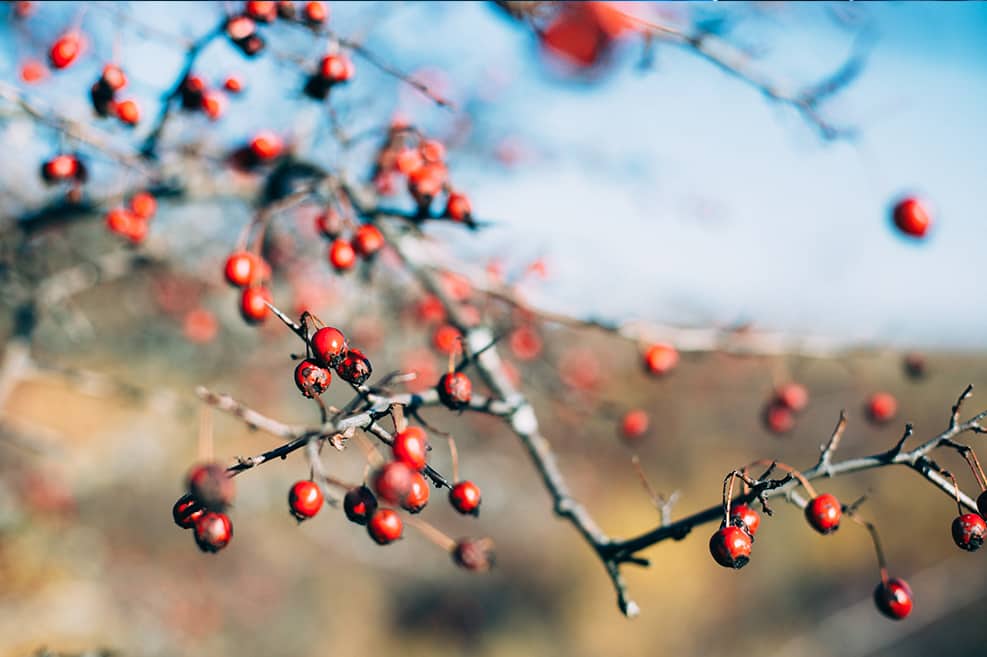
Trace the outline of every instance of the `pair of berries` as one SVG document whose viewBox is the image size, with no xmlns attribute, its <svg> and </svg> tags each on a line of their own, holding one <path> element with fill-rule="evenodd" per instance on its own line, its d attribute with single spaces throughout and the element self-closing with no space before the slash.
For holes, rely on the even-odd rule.
<svg viewBox="0 0 987 657">
<path fill-rule="evenodd" d="M 324 100 L 334 86 L 348 82 L 352 79 L 355 72 L 355 68 L 351 59 L 343 52 L 327 54 L 320 61 L 317 71 L 308 78 L 303 89 L 304 93 L 311 98 L 317 100 Z"/>
<path fill-rule="evenodd" d="M 385 508 L 379 509 L 377 498 L 367 486 L 362 485 L 349 490 L 344 497 L 343 506 L 347 518 L 354 523 L 367 527 L 368 533 L 374 541 L 380 545 L 385 545 L 400 539 L 403 533 L 403 522 L 395 510 Z"/>
<path fill-rule="evenodd" d="M 760 523 L 760 516 L 753 508 L 746 504 L 736 504 L 731 507 L 730 518 L 730 525 L 724 524 L 712 536 L 709 543 L 710 552 L 716 563 L 724 567 L 738 569 L 743 567 L 749 562 L 754 538 Z"/>
<path fill-rule="evenodd" d="M 379 229 L 373 224 L 362 224 L 356 228 L 349 240 L 343 237 L 344 223 L 341 216 L 334 209 L 330 208 L 316 217 L 316 227 L 322 235 L 331 241 L 328 253 L 328 258 L 330 263 L 336 271 L 343 272 L 352 269 L 356 262 L 357 257 L 371 258 L 382 248 L 385 242 L 383 235 Z"/>
<path fill-rule="evenodd" d="M 272 297 L 270 291 L 263 283 L 271 274 L 270 267 L 262 257 L 247 251 L 242 250 L 231 253 L 224 264 L 224 276 L 228 283 L 237 287 L 243 288 L 240 301 L 240 311 L 244 320 L 251 324 L 259 323 L 265 320 L 270 313 L 268 304 L 272 302 Z"/>
<path fill-rule="evenodd" d="M 81 160 L 76 155 L 59 154 L 44 162 L 41 167 L 41 177 L 48 184 L 54 184 L 62 182 L 74 182 L 81 183 L 86 181 L 88 172 Z"/>
<path fill-rule="evenodd" d="M 140 120 L 140 109 L 136 102 L 130 99 L 121 101 L 116 101 L 116 94 L 127 85 L 127 79 L 122 69 L 114 64 L 106 64 L 100 77 L 92 86 L 90 90 L 90 97 L 95 113 L 101 117 L 107 117 L 113 114 L 126 125 L 135 126 Z"/>
<path fill-rule="evenodd" d="M 269 1 L 257 0 L 245 2 L 243 13 L 257 21 L 271 23 L 278 17 L 288 20 L 296 18 L 296 8 L 294 2 L 287 0 Z M 312 26 L 323 24 L 328 18 L 328 9 L 324 2 L 313 0 L 305 3 L 303 10 L 303 19 Z"/>
<path fill-rule="evenodd" d="M 248 57 L 255 57 L 267 44 L 258 32 L 255 20 L 247 15 L 238 15 L 230 18 L 226 23 L 225 30 L 228 37 L 235 46 Z"/>
<path fill-rule="evenodd" d="M 140 192 L 132 196 L 127 206 L 114 208 L 107 213 L 106 222 L 109 230 L 128 239 L 135 244 L 143 241 L 149 231 L 149 220 L 156 214 L 157 204 L 154 196 L 147 192 Z"/>
<path fill-rule="evenodd" d="M 794 382 L 790 382 L 777 387 L 764 408 L 763 413 L 763 421 L 766 428 L 773 433 L 782 434 L 791 431 L 795 425 L 795 416 L 807 407 L 809 397 L 807 389 L 802 385 Z"/>
<path fill-rule="evenodd" d="M 219 92 L 208 88 L 204 79 L 196 75 L 188 75 L 180 86 L 180 96 L 182 108 L 191 112 L 202 111 L 210 120 L 216 120 L 222 116 L 226 107 L 226 98 Z M 224 88 L 233 93 L 239 93 L 242 89 L 242 84 L 238 78 L 231 76 L 224 81 Z"/>
<path fill-rule="evenodd" d="M 176 524 L 185 529 L 193 528 L 195 540 L 200 549 L 206 552 L 216 552 L 224 548 L 232 538 L 232 525 L 230 519 L 224 512 L 233 501 L 235 494 L 235 485 L 230 473 L 219 463 L 212 462 L 195 465 L 189 472 L 186 481 L 187 493 L 176 502 L 173 508 L 173 517 Z"/>
</svg>

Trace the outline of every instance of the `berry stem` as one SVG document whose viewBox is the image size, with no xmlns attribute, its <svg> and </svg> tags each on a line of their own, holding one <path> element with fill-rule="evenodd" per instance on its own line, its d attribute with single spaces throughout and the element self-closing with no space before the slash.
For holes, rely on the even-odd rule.
<svg viewBox="0 0 987 657">
<path fill-rule="evenodd" d="M 878 562 L 882 583 L 887 584 L 888 580 L 887 563 L 878 532 L 874 524 L 859 517 L 853 508 L 846 508 L 846 514 L 852 521 L 868 530 L 873 543 Z"/>
<path fill-rule="evenodd" d="M 798 480 L 811 498 L 817 497 L 818 493 L 807 478 L 799 471 L 791 466 L 781 462 L 764 459 L 760 459 L 749 464 L 744 469 L 745 472 L 747 468 L 754 466 L 772 466 L 777 468 L 782 471 L 790 474 Z"/>
<path fill-rule="evenodd" d="M 452 479 L 454 483 L 458 483 L 460 481 L 459 474 L 458 450 L 453 436 L 450 434 L 447 438 L 449 446 L 452 468 Z"/>
<path fill-rule="evenodd" d="M 413 517 L 408 517 L 405 522 L 414 527 L 430 541 L 444 551 L 451 553 L 456 549 L 456 542 L 448 536 L 432 525 L 419 518 Z"/>
<path fill-rule="evenodd" d="M 941 474 L 949 478 L 952 482 L 959 515 L 963 515 L 964 511 L 960 495 L 960 489 L 957 481 L 954 475 L 948 470 L 942 470 Z"/>
<path fill-rule="evenodd" d="M 205 461 L 212 461 L 214 452 L 213 445 L 213 428 L 211 408 L 205 405 L 200 407 L 199 420 L 198 443 L 198 451 L 200 460 Z"/>
</svg>

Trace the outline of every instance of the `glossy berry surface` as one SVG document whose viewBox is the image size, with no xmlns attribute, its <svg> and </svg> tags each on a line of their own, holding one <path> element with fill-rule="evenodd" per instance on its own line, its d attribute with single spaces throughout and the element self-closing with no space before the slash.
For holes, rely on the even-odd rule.
<svg viewBox="0 0 987 657">
<path fill-rule="evenodd" d="M 352 77 L 354 72 L 354 67 L 349 57 L 342 53 L 328 55 L 321 60 L 319 71 L 322 78 L 332 83 L 340 83 L 349 81 Z"/>
<path fill-rule="evenodd" d="M 272 302 L 272 297 L 268 289 L 263 286 L 255 286 L 244 289 L 241 298 L 240 309 L 242 317 L 249 323 L 259 323 L 265 320 L 271 312 L 267 304 Z"/>
<path fill-rule="evenodd" d="M 402 508 L 414 514 L 418 513 L 425 508 L 429 500 L 430 493 L 428 483 L 423 475 L 419 472 L 414 472 L 411 481 L 411 485 L 402 505 Z"/>
<path fill-rule="evenodd" d="M 302 480 L 295 483 L 290 489 L 288 499 L 290 511 L 300 521 L 314 517 L 322 508 L 324 501 L 323 493 L 315 482 L 308 480 Z"/>
<path fill-rule="evenodd" d="M 478 515 L 481 502 L 481 493 L 479 488 L 472 481 L 460 481 L 453 486 L 449 494 L 449 499 L 452 506 L 461 513 L 465 514 Z"/>
<path fill-rule="evenodd" d="M 309 341 L 316 358 L 322 363 L 334 368 L 344 358 L 347 351 L 347 345 L 345 337 L 342 332 L 333 327 L 324 327 L 317 330 Z"/>
<path fill-rule="evenodd" d="M 173 507 L 173 518 L 175 523 L 180 527 L 186 529 L 193 528 L 198 518 L 202 516 L 205 512 L 202 508 L 190 494 L 186 494 L 177 500 Z"/>
<path fill-rule="evenodd" d="M 239 287 L 247 287 L 253 280 L 257 269 L 256 264 L 256 257 L 251 253 L 244 251 L 238 251 L 231 254 L 227 259 L 224 268 L 224 276 L 229 284 Z"/>
<path fill-rule="evenodd" d="M 874 601 L 880 612 L 887 617 L 894 620 L 902 620 L 911 613 L 913 606 L 913 596 L 910 588 L 905 581 L 897 578 L 892 578 L 885 582 L 879 583 L 874 592 Z"/>
<path fill-rule="evenodd" d="M 383 246 L 384 242 L 383 236 L 378 228 L 371 224 L 363 224 L 357 228 L 353 237 L 352 244 L 355 251 L 361 256 L 366 257 L 373 255 Z"/>
<path fill-rule="evenodd" d="M 927 207 L 922 201 L 914 197 L 908 197 L 898 202 L 893 209 L 893 222 L 900 232 L 914 238 L 921 238 L 925 236 L 931 226 L 931 218 Z"/>
<path fill-rule="evenodd" d="M 186 484 L 189 493 L 196 502 L 206 509 L 213 511 L 221 511 L 226 509 L 232 502 L 235 496 L 235 485 L 234 480 L 223 465 L 217 462 L 208 462 L 193 466 L 187 475 Z"/>
<path fill-rule="evenodd" d="M 249 143 L 249 148 L 253 155 L 260 160 L 265 161 L 273 159 L 279 156 L 283 149 L 283 143 L 280 137 L 273 133 L 265 131 L 257 134 Z"/>
<path fill-rule="evenodd" d="M 425 432 L 420 427 L 410 426 L 403 431 L 397 433 L 394 437 L 392 448 L 394 458 L 399 461 L 416 470 L 420 470 L 425 467 L 427 458 L 428 442 Z"/>
<path fill-rule="evenodd" d="M 723 567 L 738 569 L 742 568 L 749 562 L 752 548 L 752 539 L 745 531 L 738 527 L 732 526 L 719 528 L 712 536 L 709 543 L 710 552 L 716 562 Z"/>
<path fill-rule="evenodd" d="M 442 375 L 437 385 L 437 391 L 441 402 L 447 407 L 453 410 L 458 410 L 467 407 L 472 397 L 472 383 L 466 374 L 459 372 L 452 372 Z"/>
<path fill-rule="evenodd" d="M 385 545 L 393 542 L 401 538 L 403 531 L 403 522 L 397 512 L 387 508 L 377 510 L 370 519 L 367 525 L 368 532 L 372 539 L 380 545 Z"/>
<path fill-rule="evenodd" d="M 352 522 L 362 525 L 366 525 L 370 517 L 374 514 L 378 507 L 377 498 L 369 488 L 362 485 L 349 490 L 344 497 L 343 504 L 344 511 L 348 519 Z"/>
<path fill-rule="evenodd" d="M 82 40 L 80 35 L 74 32 L 70 32 L 59 37 L 52 45 L 49 51 L 49 61 L 52 67 L 56 69 L 63 69 L 68 67 L 75 62 L 81 53 L 82 47 Z"/>
<path fill-rule="evenodd" d="M 455 221 L 462 222 L 469 220 L 472 214 L 471 204 L 467 196 L 463 194 L 454 192 L 450 194 L 447 201 L 444 215 Z"/>
<path fill-rule="evenodd" d="M 42 167 L 42 177 L 49 182 L 66 180 L 77 177 L 79 170 L 79 160 L 73 156 L 62 154 L 55 157 L 45 162 Z"/>
<path fill-rule="evenodd" d="M 733 524 L 741 523 L 747 530 L 748 534 L 753 538 L 756 534 L 760 524 L 760 515 L 749 504 L 736 504 L 731 507 L 730 519 Z"/>
<path fill-rule="evenodd" d="M 336 238 L 330 246 L 328 255 L 330 264 L 338 271 L 341 272 L 351 269 L 356 263 L 356 252 L 350 242 L 341 238 Z"/>
<path fill-rule="evenodd" d="M 231 522 L 225 514 L 216 512 L 206 512 L 195 521 L 194 532 L 196 543 L 203 552 L 217 552 L 227 546 L 232 538 L 233 532 Z"/>
<path fill-rule="evenodd" d="M 650 422 L 648 414 L 644 410 L 636 409 L 627 412 L 623 417 L 620 424 L 620 431 L 622 436 L 627 439 L 634 439 L 639 438 L 647 433 Z"/>
<path fill-rule="evenodd" d="M 666 374 L 676 367 L 680 358 L 677 350 L 671 345 L 661 343 L 650 346 L 645 353 L 644 360 L 646 369 L 652 374 L 660 376 Z"/>
<path fill-rule="evenodd" d="M 314 0 L 305 3 L 304 12 L 305 21 L 314 25 L 318 25 L 324 23 L 328 17 L 328 10 L 324 2 Z"/>
<path fill-rule="evenodd" d="M 872 395 L 868 400 L 866 404 L 866 415 L 873 423 L 882 424 L 892 421 L 897 413 L 897 401 L 894 396 L 889 393 L 884 392 L 880 392 Z"/>
<path fill-rule="evenodd" d="M 399 460 L 383 465 L 373 477 L 373 487 L 378 498 L 389 504 L 401 505 L 410 490 L 415 470 Z"/>
<path fill-rule="evenodd" d="M 806 507 L 805 512 L 806 519 L 812 527 L 822 534 L 828 534 L 836 531 L 839 527 L 842 514 L 842 506 L 836 497 L 827 493 L 819 495 L 811 500 Z"/>
<path fill-rule="evenodd" d="M 297 387 L 302 394 L 306 397 L 311 397 L 322 394 L 330 387 L 331 381 L 331 371 L 323 367 L 311 360 L 305 359 L 300 362 L 296 367 L 294 373 L 294 380 Z"/>
<path fill-rule="evenodd" d="M 983 545 L 984 539 L 987 534 L 987 524 L 981 516 L 976 513 L 965 513 L 954 519 L 951 528 L 952 537 L 957 546 L 964 550 L 972 552 L 977 550 Z"/>
<path fill-rule="evenodd" d="M 114 112 L 118 119 L 126 125 L 133 126 L 139 122 L 140 118 L 140 109 L 136 102 L 132 100 L 124 100 L 114 104 Z"/>
<path fill-rule="evenodd" d="M 354 349 L 349 349 L 346 354 L 336 367 L 336 371 L 340 378 L 352 384 L 357 385 L 363 384 L 372 374 L 372 366 L 370 361 L 360 350 Z"/>
</svg>

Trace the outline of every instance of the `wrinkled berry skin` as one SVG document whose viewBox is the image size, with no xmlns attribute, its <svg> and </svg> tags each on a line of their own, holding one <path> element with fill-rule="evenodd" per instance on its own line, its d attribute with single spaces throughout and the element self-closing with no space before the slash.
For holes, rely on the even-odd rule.
<svg viewBox="0 0 987 657">
<path fill-rule="evenodd" d="M 957 546 L 964 550 L 972 552 L 977 550 L 983 545 L 985 536 L 987 533 L 987 524 L 981 516 L 975 513 L 965 513 L 954 519 L 951 529 L 953 539 Z"/>
<path fill-rule="evenodd" d="M 341 379 L 355 385 L 362 385 L 371 375 L 373 370 L 371 363 L 361 351 L 356 349 L 349 349 L 346 354 L 337 366 L 336 371 Z"/>
<path fill-rule="evenodd" d="M 824 493 L 812 499 L 806 507 L 805 516 L 810 525 L 820 533 L 825 535 L 836 531 L 839 527 L 842 511 L 842 506 L 836 497 L 830 494 Z"/>
<path fill-rule="evenodd" d="M 737 569 L 744 567 L 750 560 L 752 545 L 751 537 L 741 528 L 734 526 L 722 527 L 714 533 L 710 540 L 709 546 L 710 552 L 716 562 L 723 567 Z"/>
<path fill-rule="evenodd" d="M 437 390 L 440 400 L 444 405 L 452 410 L 460 410 L 468 406 L 472 397 L 472 384 L 468 376 L 461 372 L 451 372 L 443 375 L 440 379 L 437 386 Z"/>
<path fill-rule="evenodd" d="M 310 398 L 314 396 L 323 394 L 330 387 L 331 381 L 331 374 L 329 370 L 320 366 L 312 360 L 304 359 L 296 367 L 294 374 L 294 379 L 296 386 L 303 395 Z"/>
<path fill-rule="evenodd" d="M 378 505 L 377 498 L 369 488 L 362 485 L 349 490 L 344 497 L 343 505 L 345 514 L 350 521 L 360 525 L 366 525 L 369 520 L 377 510 Z"/>
<path fill-rule="evenodd" d="M 877 607 L 882 614 L 893 620 L 902 620 L 911 613 L 913 606 L 913 599 L 911 589 L 905 581 L 897 578 L 891 578 L 886 583 L 880 582 L 874 592 L 874 600 Z"/>
</svg>

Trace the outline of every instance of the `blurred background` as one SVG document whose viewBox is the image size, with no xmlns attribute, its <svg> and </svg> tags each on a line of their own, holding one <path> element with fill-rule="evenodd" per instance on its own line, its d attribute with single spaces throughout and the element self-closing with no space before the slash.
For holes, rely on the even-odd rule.
<svg viewBox="0 0 987 657">
<path fill-rule="evenodd" d="M 192 70 L 213 86 L 236 74 L 245 91 L 226 95 L 220 121 L 187 111 L 169 117 L 154 167 L 129 160 L 153 130 L 165 96 L 185 64 L 186 48 L 243 3 L 50 3 L 0 5 L 0 233 L 0 326 L 5 342 L 0 401 L 0 657 L 108 651 L 123 655 L 219 654 L 648 655 L 971 655 L 985 642 L 985 559 L 956 549 L 948 533 L 956 506 L 912 472 L 890 468 L 820 483 L 846 502 L 868 494 L 862 512 L 881 528 L 892 573 L 907 578 L 915 594 L 914 614 L 898 624 L 880 617 L 871 600 L 878 569 L 866 532 L 851 523 L 825 538 L 806 527 L 801 511 L 779 500 L 762 524 L 751 563 L 739 573 L 716 567 L 707 551 L 708 526 L 644 552 L 654 565 L 624 570 L 642 617 L 623 619 L 600 563 L 570 526 L 553 518 L 550 499 L 513 434 L 492 418 L 426 409 L 425 418 L 458 438 L 462 472 L 484 489 L 481 517 L 458 517 L 435 491 L 424 517 L 453 536 L 490 535 L 497 543 L 497 567 L 487 575 L 467 573 L 412 530 L 399 544 L 381 549 L 331 508 L 301 526 L 287 514 L 286 490 L 309 471 L 301 455 L 243 474 L 234 511 L 235 539 L 220 555 L 201 554 L 168 513 L 198 452 L 198 385 L 229 393 L 265 414 L 294 424 L 316 423 L 319 415 L 290 382 L 297 341 L 281 325 L 246 326 L 220 271 L 255 211 L 272 171 L 234 172 L 222 159 L 262 129 L 282 136 L 292 157 L 368 179 L 389 124 L 399 117 L 446 144 L 451 175 L 487 226 L 475 233 L 443 221 L 422 226 L 452 268 L 481 285 L 497 276 L 536 306 L 580 317 L 779 332 L 792 353 L 770 357 L 685 352 L 676 371 L 658 380 L 642 373 L 637 346 L 604 333 L 531 320 L 472 293 L 468 301 L 505 332 L 529 325 L 538 334 L 539 350 L 507 340 L 502 351 L 518 371 L 574 492 L 611 536 L 631 536 L 656 525 L 659 519 L 630 464 L 635 453 L 655 489 L 680 493 L 676 517 L 717 503 L 724 473 L 759 457 L 810 467 L 843 408 L 850 421 L 838 458 L 890 448 L 908 421 L 922 440 L 946 429 L 950 406 L 966 385 L 987 386 L 983 304 L 978 303 L 984 216 L 978 193 L 987 168 L 982 112 L 987 96 L 987 7 L 977 4 L 639 4 L 619 10 L 702 37 L 737 54 L 745 72 L 795 96 L 842 71 L 838 90 L 818 108 L 825 126 L 687 48 L 622 27 L 585 61 L 572 57 L 572 41 L 548 38 L 551 17 L 528 22 L 491 3 L 328 3 L 330 29 L 455 105 L 450 111 L 354 52 L 355 78 L 320 104 L 302 96 L 304 62 L 314 65 L 334 41 L 281 21 L 262 27 L 267 49 L 251 59 L 220 37 L 200 52 Z M 331 271 L 312 221 L 321 208 L 302 204 L 271 222 L 262 248 L 274 270 L 273 297 L 288 312 L 313 309 L 367 351 L 377 371 L 416 370 L 427 383 L 444 368 L 426 301 L 389 252 L 343 276 Z M 88 90 L 108 60 L 124 66 L 142 117 L 135 129 L 94 117 Z M 106 205 L 146 185 L 159 195 L 148 239 L 135 249 L 105 229 Z M 776 436 L 761 421 L 775 386 L 792 380 L 807 386 L 811 401 L 790 432 Z M 225 461 L 270 449 L 277 440 L 215 412 L 215 455 Z M 38 177 L 42 161 L 64 151 L 79 152 L 91 174 L 79 197 Z M 933 226 L 922 241 L 899 235 L 890 208 L 905 194 L 917 194 L 932 208 Z M 74 28 L 85 36 L 84 54 L 66 70 L 52 70 L 45 59 L 53 41 Z M 868 423 L 863 405 L 878 390 L 894 394 L 900 413 L 886 426 Z M 352 449 L 326 458 L 334 474 L 351 481 L 362 477 L 364 455 Z M 651 418 L 646 434 L 630 440 L 619 431 L 624 412 L 638 407 Z M 978 492 L 962 460 L 942 454 L 969 493 Z M 902 359 L 921 353 L 925 375 L 908 377 Z M 828 346 L 827 358 L 799 348 L 810 335 Z M 432 463 L 448 472 L 449 453 L 438 440 Z M 401 210 L 414 205 L 401 188 L 387 203 Z M 326 401 L 344 405 L 347 391 L 334 385 Z M 966 410 L 987 408 L 977 392 Z"/>
</svg>

